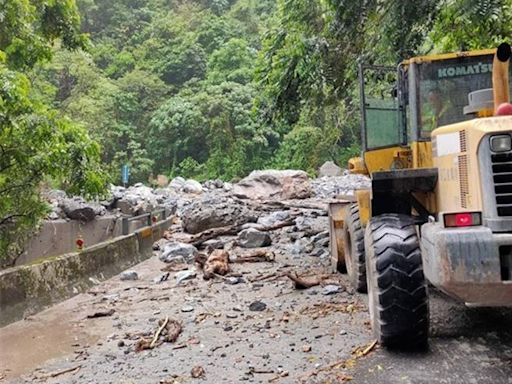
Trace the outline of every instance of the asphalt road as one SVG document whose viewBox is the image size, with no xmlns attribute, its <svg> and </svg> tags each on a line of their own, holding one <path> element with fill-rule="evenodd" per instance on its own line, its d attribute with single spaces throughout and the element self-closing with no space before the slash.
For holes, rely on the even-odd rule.
<svg viewBox="0 0 512 384">
<path fill-rule="evenodd" d="M 470 383 L 512 384 L 512 309 L 470 309 L 449 300 L 437 293 L 431 295 L 432 336 L 429 351 L 422 353 L 389 352 L 377 346 L 373 347 L 366 306 L 366 296 L 347 291 L 325 296 L 323 286 L 297 291 L 285 276 L 250 283 L 250 279 L 287 270 L 326 273 L 328 261 L 316 258 L 296 259 L 278 256 L 275 263 L 240 264 L 233 268 L 244 276 L 245 283 L 230 285 L 221 280 L 206 282 L 199 277 L 177 286 L 172 276 L 160 285 L 152 280 L 162 275 L 163 264 L 155 257 L 135 267 L 140 277 L 138 281 L 120 281 L 118 277 L 96 286 L 90 291 L 0 330 L 0 381 L 11 383 L 241 383 L 333 383 L 346 382 L 370 384 L 421 383 L 465 384 Z M 151 350 L 134 351 L 140 338 L 150 338 L 158 328 L 158 321 L 166 317 L 179 321 L 184 328 L 175 343 L 163 343 Z M 346 279 L 340 275 L 332 275 L 327 282 L 346 286 Z M 88 319 L 88 315 L 107 310 L 115 310 L 111 316 Z M 201 378 L 191 378 L 194 366 L 205 370 Z M 255 300 L 265 304 L 261 311 L 250 310 Z"/>
</svg>

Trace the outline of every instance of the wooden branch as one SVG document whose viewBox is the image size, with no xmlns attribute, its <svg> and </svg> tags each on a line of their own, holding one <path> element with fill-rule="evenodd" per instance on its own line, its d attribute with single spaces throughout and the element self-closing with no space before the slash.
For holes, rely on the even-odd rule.
<svg viewBox="0 0 512 384">
<path fill-rule="evenodd" d="M 285 274 L 285 275 L 293 281 L 296 289 L 305 289 L 320 285 L 321 283 L 324 279 L 322 276 L 315 276 L 308 278 L 299 277 L 296 272 L 289 272 Z"/>
<path fill-rule="evenodd" d="M 47 374 L 44 375 L 43 378 L 51 378 L 59 376 L 63 374 L 72 372 L 74 373 L 81 369 L 82 365 L 78 365 L 76 366 L 64 369 L 57 371 L 51 372 Z"/>
<path fill-rule="evenodd" d="M 233 236 L 238 234 L 243 228 L 244 224 L 240 225 L 228 226 L 210 229 L 202 232 L 192 237 L 189 242 L 197 248 L 207 241 L 221 236 Z M 292 218 L 285 221 L 277 223 L 273 225 L 265 227 L 255 228 L 261 231 L 267 232 L 283 228 L 289 226 L 295 225 L 295 218 Z"/>
<path fill-rule="evenodd" d="M 155 334 L 149 346 L 150 349 L 154 348 L 155 345 L 162 331 L 166 326 L 169 320 L 169 318 L 167 315 L 164 321 Z"/>
<path fill-rule="evenodd" d="M 271 262 L 275 261 L 275 255 L 273 252 L 262 249 L 257 249 L 257 250 L 243 254 L 232 260 L 230 260 L 231 263 L 262 262 Z"/>
</svg>

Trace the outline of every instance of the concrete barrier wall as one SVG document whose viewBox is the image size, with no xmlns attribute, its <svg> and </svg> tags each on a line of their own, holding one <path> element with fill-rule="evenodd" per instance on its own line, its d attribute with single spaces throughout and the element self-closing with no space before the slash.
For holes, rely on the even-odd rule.
<svg viewBox="0 0 512 384">
<path fill-rule="evenodd" d="M 76 241 L 79 236 L 84 240 L 86 246 L 92 246 L 122 235 L 122 216 L 104 216 L 98 217 L 93 221 L 85 223 L 75 220 L 66 220 L 62 219 L 43 222 L 37 234 L 31 237 L 24 247 L 25 251 L 16 261 L 16 266 L 21 265 L 28 264 L 40 259 L 72 252 L 76 251 Z M 130 231 L 144 227 L 147 222 L 146 218 L 130 222 Z"/>
<path fill-rule="evenodd" d="M 116 238 L 88 248 L 80 252 L 70 253 L 56 257 L 51 257 L 29 265 L 23 265 L 0 271 L 0 326 L 22 319 L 26 313 L 34 313 L 88 289 L 94 284 L 90 279 L 105 280 L 151 256 L 153 243 L 162 237 L 164 231 L 171 225 L 172 217 L 159 222 L 152 226 L 143 228 L 129 235 Z"/>
</svg>

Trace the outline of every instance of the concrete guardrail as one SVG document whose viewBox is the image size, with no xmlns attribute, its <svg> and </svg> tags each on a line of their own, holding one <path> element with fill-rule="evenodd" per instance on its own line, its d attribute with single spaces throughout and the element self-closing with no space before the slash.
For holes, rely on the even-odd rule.
<svg viewBox="0 0 512 384">
<path fill-rule="evenodd" d="M 111 277 L 151 256 L 153 243 L 161 238 L 164 231 L 172 224 L 172 218 L 162 214 L 163 219 L 151 225 L 137 230 L 133 233 L 112 239 L 77 252 L 70 253 L 60 256 L 44 259 L 32 264 L 18 266 L 0 271 L 0 327 L 21 319 L 27 314 L 32 314 L 42 310 L 48 306 L 62 301 L 88 289 L 94 285 L 95 279 L 102 281 Z"/>
</svg>

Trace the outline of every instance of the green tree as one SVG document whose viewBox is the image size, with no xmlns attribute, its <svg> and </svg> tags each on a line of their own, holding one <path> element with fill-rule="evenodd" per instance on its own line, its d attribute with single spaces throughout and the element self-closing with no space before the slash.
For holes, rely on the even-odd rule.
<svg viewBox="0 0 512 384">
<path fill-rule="evenodd" d="M 256 58 L 256 52 L 250 48 L 245 40 L 233 38 L 224 44 L 210 55 L 208 63 L 207 77 L 208 81 L 215 84 L 219 84 L 226 81 L 246 84 L 252 81 L 254 72 L 253 64 Z"/>
<path fill-rule="evenodd" d="M 17 253 L 26 232 L 31 231 L 48 208 L 38 194 L 40 184 L 45 181 L 58 183 L 71 193 L 94 196 L 103 192 L 106 180 L 99 164 L 100 147 L 88 135 L 84 129 L 59 116 L 32 95 L 29 78 L 21 71 L 32 68 L 37 62 L 50 58 L 53 41 L 60 39 L 66 47 L 77 48 L 85 41 L 78 31 L 79 19 L 75 4 L 72 0 L 64 1 L 33 1 L 5 0 L 1 2 L 0 49 L 0 134 L 0 264 L 9 265 Z"/>
</svg>

